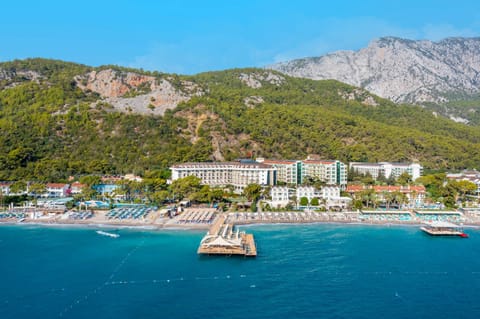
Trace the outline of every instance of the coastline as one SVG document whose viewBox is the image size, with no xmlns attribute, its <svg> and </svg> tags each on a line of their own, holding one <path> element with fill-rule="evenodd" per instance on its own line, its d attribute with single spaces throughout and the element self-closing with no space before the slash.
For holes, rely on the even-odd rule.
<svg viewBox="0 0 480 319">
<path fill-rule="evenodd" d="M 163 223 L 150 223 L 129 221 L 125 222 L 103 220 L 99 221 L 85 220 L 25 220 L 21 222 L 13 220 L 0 220 L 0 225 L 17 226 L 63 227 L 68 228 L 89 228 L 100 229 L 104 228 L 113 229 L 133 229 L 159 231 L 164 230 L 187 231 L 207 231 L 211 224 L 179 224 L 174 220 L 169 220 Z M 341 225 L 364 226 L 378 226 L 387 228 L 391 226 L 412 227 L 421 227 L 422 221 L 366 221 L 344 220 L 338 220 L 298 220 L 292 221 L 268 220 L 254 220 L 232 221 L 236 226 L 245 227 L 266 226 L 271 225 L 286 226 L 309 225 Z M 480 222 L 469 221 L 460 224 L 463 228 L 480 229 Z"/>
</svg>

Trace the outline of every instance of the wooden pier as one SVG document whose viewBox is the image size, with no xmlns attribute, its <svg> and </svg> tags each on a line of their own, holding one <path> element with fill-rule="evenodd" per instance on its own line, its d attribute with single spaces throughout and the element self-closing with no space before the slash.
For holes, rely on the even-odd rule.
<svg viewBox="0 0 480 319">
<path fill-rule="evenodd" d="M 198 254 L 215 255 L 238 255 L 251 257 L 255 257 L 257 253 L 255 242 L 252 234 L 247 234 L 236 229 L 233 224 L 226 223 L 226 215 L 222 214 L 216 220 L 202 240 L 198 249 Z"/>
</svg>

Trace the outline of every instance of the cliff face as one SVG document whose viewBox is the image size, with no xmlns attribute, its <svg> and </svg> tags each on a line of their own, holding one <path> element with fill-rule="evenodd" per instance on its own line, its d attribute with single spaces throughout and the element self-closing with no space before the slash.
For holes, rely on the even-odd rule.
<svg viewBox="0 0 480 319">
<path fill-rule="evenodd" d="M 420 103 L 427 102 L 447 102 L 450 94 L 471 94 L 478 93 L 480 88 L 480 38 L 450 38 L 438 42 L 424 41 L 415 41 L 388 37 L 372 41 L 369 46 L 358 51 L 340 51 L 319 57 L 299 59 L 272 65 L 267 67 L 297 77 L 301 77 L 319 80 L 324 79 L 333 79 L 364 88 L 373 93 L 396 102 Z"/>
<path fill-rule="evenodd" d="M 176 87 L 173 85 L 174 79 L 170 77 L 159 79 L 152 76 L 138 74 L 131 72 L 123 72 L 110 69 L 99 71 L 92 71 L 84 75 L 76 76 L 75 79 L 77 86 L 83 90 L 89 90 L 97 93 L 102 97 L 102 101 L 111 104 L 115 110 L 123 112 L 132 112 L 144 114 L 154 114 L 161 115 L 168 109 L 173 109 L 180 103 L 188 100 L 193 96 L 198 96 L 203 94 L 201 88 L 189 81 L 180 81 Z"/>
</svg>

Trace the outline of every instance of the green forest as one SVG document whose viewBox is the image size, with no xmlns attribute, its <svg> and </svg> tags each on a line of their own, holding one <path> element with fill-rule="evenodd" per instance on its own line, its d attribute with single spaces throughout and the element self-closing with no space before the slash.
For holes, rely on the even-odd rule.
<svg viewBox="0 0 480 319">
<path fill-rule="evenodd" d="M 141 175 L 154 171 L 166 171 L 171 164 L 181 162 L 214 160 L 215 150 L 226 160 L 254 156 L 282 159 L 300 159 L 309 154 L 317 154 L 326 159 L 338 159 L 345 162 L 356 161 L 418 161 L 428 170 L 455 170 L 480 167 L 480 127 L 456 123 L 446 118 L 432 114 L 431 110 L 409 105 L 398 105 L 374 96 L 374 104 L 363 103 L 370 93 L 336 81 L 317 81 L 280 76 L 284 79 L 279 85 L 262 79 L 260 88 L 251 88 L 239 79 L 242 74 L 261 74 L 268 71 L 261 69 L 237 69 L 187 76 L 171 75 L 173 86 L 181 87 L 182 79 L 194 82 L 206 93 L 195 97 L 160 116 L 115 112 L 102 103 L 93 103 L 101 99 L 98 94 L 80 89 L 72 79 L 89 71 L 102 69 L 61 61 L 41 59 L 27 59 L 0 64 L 0 180 L 61 181 L 73 176 L 92 174 L 122 174 L 130 172 Z M 34 80 L 19 75 L 14 78 L 2 77 L 2 72 L 34 71 L 42 76 Z M 194 131 L 189 125 L 189 118 L 204 115 L 204 119 Z M 168 75 L 114 67 L 120 71 L 129 71 L 164 78 Z M 261 102 L 249 104 L 244 100 L 251 97 L 260 98 Z M 218 147 L 218 140 L 225 141 Z M 350 94 L 355 98 L 344 98 Z"/>
</svg>

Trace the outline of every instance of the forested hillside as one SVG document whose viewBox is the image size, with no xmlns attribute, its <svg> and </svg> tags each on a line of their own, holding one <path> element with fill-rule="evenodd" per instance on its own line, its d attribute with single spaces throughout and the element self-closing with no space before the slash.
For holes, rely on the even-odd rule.
<svg viewBox="0 0 480 319">
<path fill-rule="evenodd" d="M 95 68 L 66 62 L 40 59 L 0 63 L 0 180 L 30 179 L 43 181 L 64 179 L 71 175 L 98 173 L 112 174 L 166 169 L 172 163 L 188 161 L 229 160 L 250 155 L 279 158 L 302 158 L 311 153 L 319 154 L 324 158 L 337 158 L 343 161 L 389 161 L 418 160 L 428 169 L 460 169 L 480 166 L 480 129 L 433 115 L 431 111 L 418 107 L 395 104 L 377 97 L 364 90 L 334 81 L 318 81 L 288 77 L 279 73 L 258 69 L 239 69 L 188 76 L 169 75 L 114 67 Z M 112 70 L 115 77 L 123 81 L 121 94 L 114 99 L 90 89 L 95 83 L 82 83 L 90 71 Z M 134 102 L 147 104 L 142 110 L 151 109 L 153 114 L 137 113 L 135 107 L 122 107 Z M 169 97 L 169 103 L 159 115 L 155 111 L 164 96 Z M 126 83 L 127 74 L 145 75 Z"/>
</svg>

